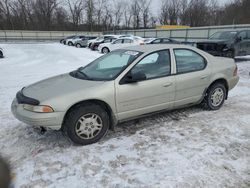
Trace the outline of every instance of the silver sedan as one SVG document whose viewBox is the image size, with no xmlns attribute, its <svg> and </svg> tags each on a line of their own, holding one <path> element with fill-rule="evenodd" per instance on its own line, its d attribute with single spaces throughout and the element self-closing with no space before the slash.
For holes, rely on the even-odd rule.
<svg viewBox="0 0 250 188">
<path fill-rule="evenodd" d="M 153 45 L 137 46 L 114 51 L 95 60 L 86 66 L 65 74 L 46 79 L 23 88 L 17 94 L 12 104 L 12 111 L 15 117 L 21 121 L 34 126 L 42 127 L 46 129 L 62 130 L 65 131 L 72 141 L 78 144 L 84 145 L 94 143 L 101 139 L 104 135 L 118 123 L 154 113 L 194 105 L 201 103 L 209 110 L 218 110 L 223 105 L 224 101 L 228 97 L 228 93 L 238 82 L 237 67 L 233 59 L 227 58 L 215 57 L 205 52 L 191 46 L 170 44 L 168 45 Z"/>
</svg>

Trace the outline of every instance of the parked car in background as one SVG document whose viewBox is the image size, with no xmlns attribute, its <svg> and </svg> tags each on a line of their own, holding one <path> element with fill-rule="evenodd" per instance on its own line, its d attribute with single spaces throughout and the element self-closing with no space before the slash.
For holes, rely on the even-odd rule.
<svg viewBox="0 0 250 188">
<path fill-rule="evenodd" d="M 118 38 L 115 38 L 111 37 L 113 38 L 108 38 L 101 40 L 100 40 L 93 42 L 92 43 L 90 47 L 90 49 L 94 51 L 98 50 L 99 45 L 102 44 L 106 43 L 110 43 L 116 40 Z"/>
<path fill-rule="evenodd" d="M 65 38 L 60 40 L 60 43 L 65 44 L 66 44 L 66 40 L 69 39 L 73 38 L 77 35 L 71 35 L 73 36 L 69 36 Z"/>
<path fill-rule="evenodd" d="M 98 51 L 105 54 L 117 49 L 122 48 L 138 45 L 142 45 L 145 44 L 144 41 L 144 39 L 140 37 L 124 37 L 120 38 L 110 43 L 108 43 L 100 44 L 98 48 Z"/>
<path fill-rule="evenodd" d="M 3 50 L 4 49 L 0 48 L 0 58 L 3 58 L 4 56 Z"/>
<path fill-rule="evenodd" d="M 182 43 L 173 39 L 167 38 L 152 38 L 150 39 L 146 39 L 144 40 L 145 44 L 179 44 Z"/>
<path fill-rule="evenodd" d="M 93 40 L 89 40 L 88 42 L 88 46 L 90 49 L 90 45 L 91 46 L 93 42 L 97 42 L 101 41 L 105 39 L 112 38 L 119 38 L 125 36 L 123 35 L 104 35 L 102 36 L 101 36 Z"/>
<path fill-rule="evenodd" d="M 83 145 L 95 143 L 103 137 L 111 129 L 118 123 L 155 113 L 203 103 L 206 108 L 210 110 L 217 110 L 221 108 L 224 102 L 228 97 L 228 92 L 235 87 L 238 82 L 237 67 L 233 59 L 228 58 L 216 57 L 196 48 L 185 45 L 166 44 L 162 45 L 147 45 L 137 46 L 116 50 L 97 59 L 91 63 L 72 72 L 56 76 L 33 84 L 24 88 L 16 94 L 11 107 L 12 112 L 16 118 L 23 122 L 34 126 L 43 127 L 47 129 L 61 130 L 65 131 L 71 140 L 76 143 Z"/>
<path fill-rule="evenodd" d="M 241 56 L 250 55 L 250 30 L 245 30 L 241 31 L 227 31 L 217 32 L 210 37 L 209 40 L 198 42 L 197 43 L 197 48 L 198 48 L 216 56 L 222 56 L 234 58 L 236 56 Z"/>
<path fill-rule="evenodd" d="M 86 36 L 86 37 L 76 41 L 74 44 L 74 46 L 76 46 L 78 48 L 87 47 L 89 39 L 90 40 L 92 40 L 97 38 L 98 37 L 90 36 Z"/>
<path fill-rule="evenodd" d="M 66 44 L 70 46 L 73 46 L 76 41 L 82 39 L 83 39 L 87 36 L 81 35 L 77 36 L 76 36 L 72 38 L 66 39 Z"/>
</svg>

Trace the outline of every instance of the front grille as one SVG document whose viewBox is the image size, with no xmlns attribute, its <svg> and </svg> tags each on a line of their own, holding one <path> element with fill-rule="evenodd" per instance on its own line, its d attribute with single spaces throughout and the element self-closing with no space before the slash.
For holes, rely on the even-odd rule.
<svg viewBox="0 0 250 188">
<path fill-rule="evenodd" d="M 17 92 L 16 97 L 18 103 L 21 104 L 26 104 L 35 105 L 39 105 L 40 102 L 38 100 L 28 97 L 23 94 L 23 88 L 21 91 Z"/>
</svg>

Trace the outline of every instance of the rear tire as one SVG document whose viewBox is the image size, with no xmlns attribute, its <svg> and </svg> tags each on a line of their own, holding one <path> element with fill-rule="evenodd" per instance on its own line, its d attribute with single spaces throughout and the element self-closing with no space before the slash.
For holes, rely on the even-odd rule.
<svg viewBox="0 0 250 188">
<path fill-rule="evenodd" d="M 0 58 L 3 58 L 3 54 L 1 50 L 0 53 Z"/>
<path fill-rule="evenodd" d="M 76 45 L 77 48 L 81 48 L 82 47 L 78 42 Z"/>
<path fill-rule="evenodd" d="M 109 127 L 109 117 L 106 111 L 100 106 L 96 104 L 90 103 L 86 103 L 83 105 L 74 107 L 67 115 L 65 119 L 64 128 L 67 133 L 67 134 L 72 141 L 77 144 L 82 145 L 86 145 L 95 143 L 105 136 L 108 131 Z"/>
<path fill-rule="evenodd" d="M 208 88 L 208 89 L 207 93 L 204 99 L 205 104 L 205 108 L 208 110 L 217 110 L 221 108 L 224 103 L 227 93 L 225 85 L 221 83 L 216 83 L 212 85 Z"/>
</svg>

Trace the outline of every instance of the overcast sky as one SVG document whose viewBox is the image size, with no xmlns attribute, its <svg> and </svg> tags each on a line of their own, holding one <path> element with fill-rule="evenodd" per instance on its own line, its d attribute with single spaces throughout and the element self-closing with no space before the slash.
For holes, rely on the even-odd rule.
<svg viewBox="0 0 250 188">
<path fill-rule="evenodd" d="M 158 15 L 159 9 L 160 11 L 161 1 L 163 0 L 152 0 L 152 10 L 154 14 L 154 15 Z M 225 5 L 223 4 L 228 3 L 232 1 L 233 0 L 218 0 L 216 1 L 220 4 L 218 5 Z"/>
</svg>

